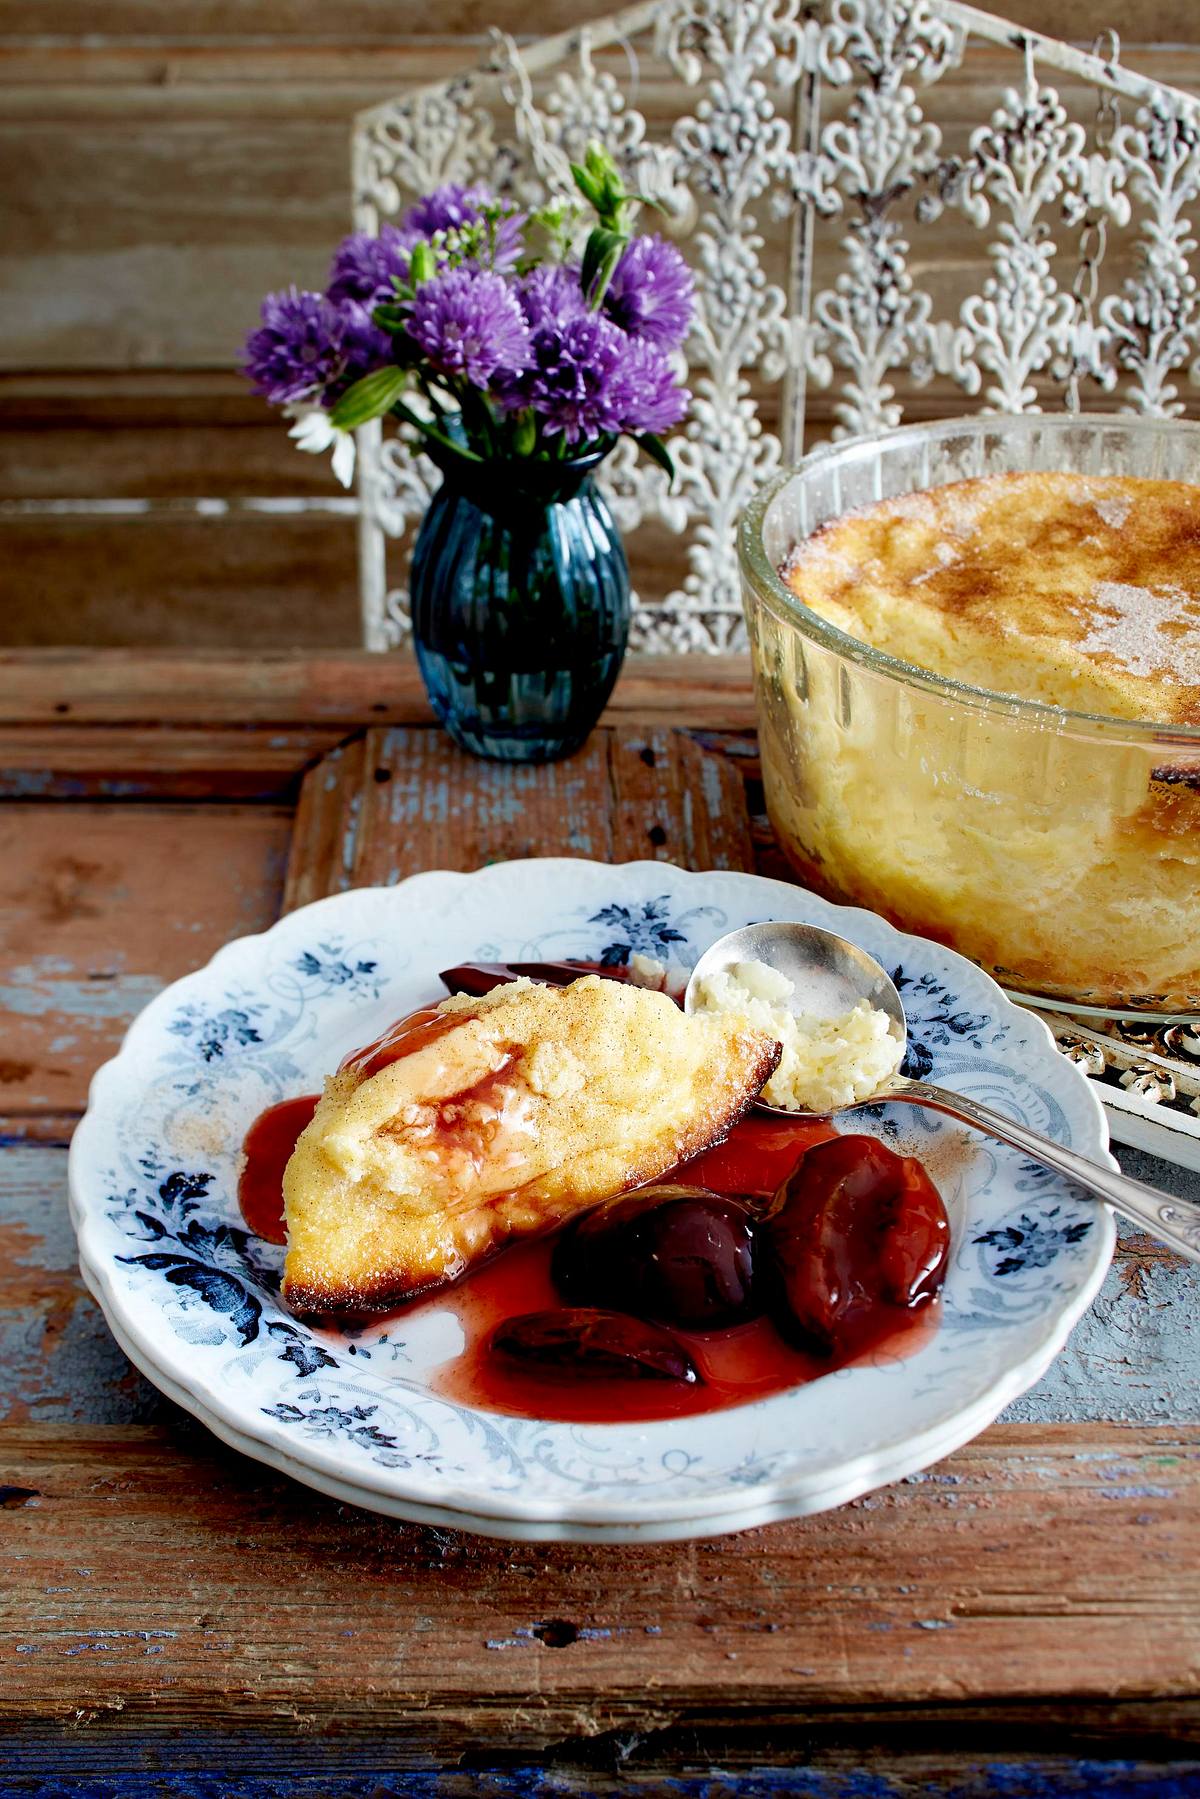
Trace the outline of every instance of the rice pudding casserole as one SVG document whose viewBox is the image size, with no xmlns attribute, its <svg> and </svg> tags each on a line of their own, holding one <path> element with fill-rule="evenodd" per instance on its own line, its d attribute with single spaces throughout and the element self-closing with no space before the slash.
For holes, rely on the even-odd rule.
<svg viewBox="0 0 1200 1799">
<path fill-rule="evenodd" d="M 1008 473 L 959 482 L 878 502 L 826 523 L 797 547 L 781 574 L 798 600 L 853 639 L 950 680 L 1058 709 L 1015 717 L 978 700 L 847 664 L 760 619 L 753 634 L 765 691 L 763 756 L 769 803 L 782 840 L 806 880 L 837 897 L 852 899 L 958 948 L 1018 987 L 1102 1005 L 1141 1004 L 1179 1009 L 1200 1006 L 1200 750 L 1171 739 L 1171 726 L 1200 726 L 1200 485 L 1130 477 L 1090 477 L 1069 473 Z M 1164 733 L 1126 732 L 1115 753 L 1065 713 L 1154 722 Z"/>
</svg>

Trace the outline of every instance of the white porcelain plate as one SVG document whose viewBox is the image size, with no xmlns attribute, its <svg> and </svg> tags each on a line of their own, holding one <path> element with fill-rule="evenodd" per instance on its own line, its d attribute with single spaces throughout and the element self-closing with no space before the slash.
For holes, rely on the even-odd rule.
<svg viewBox="0 0 1200 1799">
<path fill-rule="evenodd" d="M 436 971 L 459 961 L 574 957 L 618 963 L 640 949 L 686 970 L 719 933 L 771 917 L 816 922 L 859 942 L 896 974 L 912 1026 L 909 1068 L 973 1095 L 1100 1161 L 1109 1161 L 1102 1110 L 1087 1081 L 1056 1051 L 1046 1027 L 1005 999 L 990 978 L 946 948 L 899 932 L 867 912 L 834 907 L 794 886 L 734 873 L 691 874 L 657 862 L 613 867 L 569 859 L 501 863 L 473 874 L 427 873 L 390 888 L 349 891 L 290 914 L 264 935 L 237 941 L 154 1000 L 133 1025 L 118 1056 L 98 1072 L 70 1154 L 70 1190 L 84 1276 L 123 1349 L 152 1381 L 229 1443 L 337 1497 L 406 1518 L 514 1537 L 634 1540 L 712 1534 L 824 1509 L 925 1466 L 973 1436 L 1041 1375 L 1100 1285 L 1115 1241 L 1111 1215 L 1062 1180 L 1003 1147 L 911 1107 L 856 1114 L 855 1124 L 916 1148 L 940 1185 L 952 1220 L 952 1255 L 940 1327 L 915 1355 L 842 1370 L 782 1396 L 705 1416 L 629 1426 L 576 1426 L 476 1412 L 432 1395 L 427 1377 L 461 1342 L 452 1313 L 435 1305 L 352 1334 L 315 1330 L 292 1319 L 277 1297 L 282 1251 L 246 1234 L 235 1199 L 240 1145 L 247 1125 L 269 1103 L 318 1089 L 326 1071 L 408 1009 L 441 995 Z"/>
</svg>

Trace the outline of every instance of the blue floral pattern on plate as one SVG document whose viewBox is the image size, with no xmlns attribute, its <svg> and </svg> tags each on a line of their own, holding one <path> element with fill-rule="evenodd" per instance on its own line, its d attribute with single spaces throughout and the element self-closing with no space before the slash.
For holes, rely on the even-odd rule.
<svg viewBox="0 0 1200 1799">
<path fill-rule="evenodd" d="M 984 974 L 943 947 L 901 934 L 870 913 L 834 907 L 791 885 L 733 873 L 691 874 L 657 862 L 610 867 L 576 860 L 502 863 L 473 875 L 425 874 L 394 888 L 344 892 L 285 918 L 263 937 L 240 940 L 154 1001 L 132 1027 L 118 1058 L 100 1071 L 71 1153 L 71 1195 L 85 1275 L 124 1348 L 153 1379 L 237 1446 L 340 1496 L 393 1513 L 512 1535 L 637 1538 L 708 1533 L 823 1508 L 924 1465 L 976 1432 L 1042 1372 L 1103 1278 L 1115 1234 L 1108 1214 L 1051 1173 L 928 1112 L 881 1106 L 855 1124 L 916 1148 L 937 1178 L 951 1214 L 954 1247 L 939 1329 L 915 1355 L 849 1368 L 791 1393 L 726 1413 L 649 1425 L 579 1427 L 479 1413 L 438 1398 L 429 1378 L 460 1341 L 452 1314 L 436 1306 L 349 1332 L 317 1331 L 292 1319 L 277 1297 L 282 1253 L 244 1230 L 235 1195 L 243 1131 L 265 1105 L 318 1087 L 325 1072 L 402 1012 L 437 995 L 436 969 L 458 960 L 573 956 L 620 966 L 637 952 L 659 956 L 683 973 L 722 931 L 768 916 L 823 923 L 862 944 L 894 970 L 911 1020 L 909 1067 L 978 1096 L 1100 1159 L 1106 1158 L 1104 1118 L 1085 1080 L 1055 1050 L 1044 1026 L 1006 1000 Z"/>
</svg>

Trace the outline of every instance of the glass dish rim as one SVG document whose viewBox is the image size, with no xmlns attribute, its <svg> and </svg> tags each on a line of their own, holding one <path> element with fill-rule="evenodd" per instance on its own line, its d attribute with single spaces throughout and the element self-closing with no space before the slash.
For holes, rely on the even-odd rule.
<svg viewBox="0 0 1200 1799">
<path fill-rule="evenodd" d="M 819 464 L 905 439 L 926 440 L 965 431 L 979 433 L 1014 425 L 1060 429 L 1085 425 L 1108 426 L 1155 435 L 1179 432 L 1195 435 L 1200 453 L 1200 420 L 1146 418 L 1127 414 L 1090 412 L 1078 414 L 969 414 L 887 428 L 819 445 L 797 462 L 780 470 L 756 491 L 745 508 L 738 529 L 738 556 L 744 581 L 760 600 L 800 627 L 802 633 L 833 652 L 902 685 L 921 689 L 946 700 L 1040 728 L 1070 729 L 1105 740 L 1120 736 L 1135 743 L 1200 748 L 1200 726 L 1085 712 L 999 692 L 944 676 L 893 656 L 846 633 L 806 606 L 785 582 L 765 552 L 763 526 L 771 504 L 790 483 Z"/>
</svg>

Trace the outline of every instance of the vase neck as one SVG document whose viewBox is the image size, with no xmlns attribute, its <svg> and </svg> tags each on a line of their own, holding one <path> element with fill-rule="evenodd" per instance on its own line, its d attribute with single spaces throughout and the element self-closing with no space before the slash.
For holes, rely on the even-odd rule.
<svg viewBox="0 0 1200 1799">
<path fill-rule="evenodd" d="M 535 510 L 570 501 L 589 484 L 594 470 L 604 458 L 603 453 L 562 461 L 527 458 L 499 458 L 476 463 L 435 449 L 428 451 L 443 475 L 444 492 L 463 497 L 483 512 L 504 515 L 514 509 Z"/>
</svg>

